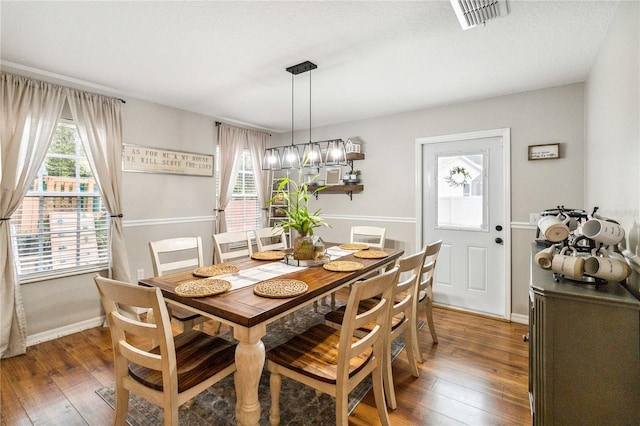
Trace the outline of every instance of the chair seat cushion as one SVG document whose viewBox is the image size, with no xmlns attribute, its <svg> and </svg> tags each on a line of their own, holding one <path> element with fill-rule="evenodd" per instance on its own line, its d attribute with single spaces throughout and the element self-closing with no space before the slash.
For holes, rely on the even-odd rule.
<svg viewBox="0 0 640 426">
<path fill-rule="evenodd" d="M 343 305 L 342 307 L 327 313 L 324 318 L 326 322 L 338 325 L 342 324 L 346 309 Z M 379 303 L 379 299 L 371 299 L 369 300 L 363 300 L 359 305 L 358 313 L 364 312 L 372 308 L 375 304 Z M 392 318 L 391 329 L 394 330 L 401 324 L 404 318 L 404 313 L 399 313 Z M 366 324 L 359 329 L 365 332 L 369 332 L 372 330 L 373 324 Z"/>
<path fill-rule="evenodd" d="M 182 392 L 198 384 L 233 364 L 235 360 L 235 345 L 223 339 L 211 336 L 195 330 L 191 330 L 180 334 L 174 338 L 176 353 L 176 359 L 178 379 L 178 392 Z M 160 391 L 163 389 L 161 371 L 154 370 L 134 364 L 130 364 L 129 372 L 132 377 L 144 385 Z M 150 352 L 159 353 L 159 347 Z"/>
<path fill-rule="evenodd" d="M 285 343 L 267 352 L 267 360 L 312 378 L 328 383 L 335 384 L 336 380 L 340 331 L 323 324 L 319 324 L 294 337 Z M 349 376 L 355 374 L 368 363 L 372 354 L 371 347 L 350 361 Z M 354 343 L 357 338 L 353 338 Z"/>
</svg>

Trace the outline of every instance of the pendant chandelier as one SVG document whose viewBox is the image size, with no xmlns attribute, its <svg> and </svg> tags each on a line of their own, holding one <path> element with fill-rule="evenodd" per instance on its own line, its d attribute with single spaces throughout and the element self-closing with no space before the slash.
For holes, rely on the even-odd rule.
<svg viewBox="0 0 640 426">
<path fill-rule="evenodd" d="M 291 112 L 291 144 L 287 146 L 267 148 L 264 155 L 262 169 L 269 170 L 312 168 L 316 169 L 326 165 L 338 166 L 347 164 L 345 144 L 341 139 L 313 142 L 311 136 L 312 123 L 311 82 L 311 72 L 309 76 L 309 141 L 302 144 L 294 144 L 294 80 L 296 75 L 317 69 L 317 65 L 309 61 L 298 64 L 285 69 L 292 75 L 292 84 L 291 95 L 292 99 Z"/>
</svg>

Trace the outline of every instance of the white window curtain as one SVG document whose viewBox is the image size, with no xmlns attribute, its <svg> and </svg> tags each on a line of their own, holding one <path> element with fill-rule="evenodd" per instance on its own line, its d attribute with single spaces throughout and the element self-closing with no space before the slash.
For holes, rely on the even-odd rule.
<svg viewBox="0 0 640 426">
<path fill-rule="evenodd" d="M 116 99 L 70 89 L 66 90 L 73 120 L 76 124 L 80 138 L 99 188 L 100 194 L 111 217 L 110 231 L 109 235 L 110 263 L 109 271 L 113 279 L 126 282 L 131 282 L 130 272 L 123 232 L 122 217 L 122 159 L 121 155 L 122 145 L 122 116 L 121 109 L 122 101 Z"/>
<path fill-rule="evenodd" d="M 0 357 L 4 358 L 26 353 L 27 326 L 10 236 L 9 219 L 20 203 L 34 180 L 46 154 L 62 111 L 65 99 L 64 88 L 52 84 L 36 81 L 20 76 L 2 73 L 0 92 L 1 103 L 0 114 L 0 295 Z"/>
<path fill-rule="evenodd" d="M 226 232 L 226 221 L 225 210 L 231 200 L 239 169 L 243 149 L 247 145 L 251 153 L 254 176 L 258 194 L 259 201 L 264 207 L 267 195 L 266 180 L 266 174 L 262 169 L 262 156 L 271 136 L 261 132 L 239 128 L 222 123 L 218 127 L 218 142 L 220 146 L 219 202 L 216 220 L 216 233 Z M 266 214 L 263 209 L 263 223 L 266 223 Z"/>
<path fill-rule="evenodd" d="M 270 186 L 267 181 L 268 177 L 268 171 L 262 170 L 262 165 L 264 153 L 269 143 L 270 135 L 265 133 L 251 130 L 247 130 L 247 142 L 251 154 L 252 164 L 259 205 L 262 206 L 262 226 L 266 228 L 268 221 L 268 210 L 266 203 L 270 194 L 268 187 Z"/>
<path fill-rule="evenodd" d="M 218 142 L 220 146 L 220 179 L 219 188 L 220 188 L 215 232 L 218 233 L 226 232 L 226 221 L 225 210 L 232 196 L 233 190 L 239 170 L 243 147 L 246 141 L 245 130 L 224 124 L 218 125 Z"/>
</svg>

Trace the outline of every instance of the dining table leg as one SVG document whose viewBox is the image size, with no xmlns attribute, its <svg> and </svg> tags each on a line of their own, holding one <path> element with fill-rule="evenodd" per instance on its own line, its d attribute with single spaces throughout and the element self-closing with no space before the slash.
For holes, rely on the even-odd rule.
<svg viewBox="0 0 640 426">
<path fill-rule="evenodd" d="M 258 397 L 258 388 L 265 361 L 265 348 L 261 338 L 266 335 L 266 327 L 263 323 L 252 328 L 248 328 L 234 325 L 234 336 L 238 341 L 235 354 L 236 370 L 234 377 L 237 401 L 236 406 L 236 419 L 238 425 L 247 426 L 255 426 L 259 425 L 261 407 Z"/>
</svg>

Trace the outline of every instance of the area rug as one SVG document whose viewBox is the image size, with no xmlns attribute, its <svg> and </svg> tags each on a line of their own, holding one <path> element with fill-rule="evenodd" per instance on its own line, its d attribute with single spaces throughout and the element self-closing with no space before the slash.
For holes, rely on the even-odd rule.
<svg viewBox="0 0 640 426">
<path fill-rule="evenodd" d="M 335 398 L 325 394 L 316 395 L 314 389 L 283 376 L 280 401 L 281 411 L 281 425 L 301 425 L 310 424 L 322 426 L 335 424 Z M 179 408 L 179 423 L 184 426 L 207 425 L 223 426 L 236 424 L 235 415 L 236 397 L 232 374 Z M 316 324 L 324 322 L 324 314 L 330 310 L 330 306 L 320 305 L 316 314 L 312 305 L 295 313 L 293 322 L 289 320 L 276 322 L 267 327 L 267 335 L 263 340 L 267 350 L 286 341 L 295 335 Z M 132 426 L 154 426 L 163 423 L 163 408 L 130 393 L 128 423 Z M 261 409 L 260 425 L 268 425 L 270 401 L 269 374 L 265 368 L 260 379 L 258 392 Z M 357 386 L 349 395 L 349 414 L 373 386 L 370 376 Z M 111 407 L 115 408 L 115 395 L 114 386 L 110 385 L 96 391 Z M 400 337 L 392 343 L 392 355 L 394 360 L 404 347 L 404 339 Z M 221 337 L 230 338 L 228 334 Z"/>
</svg>

